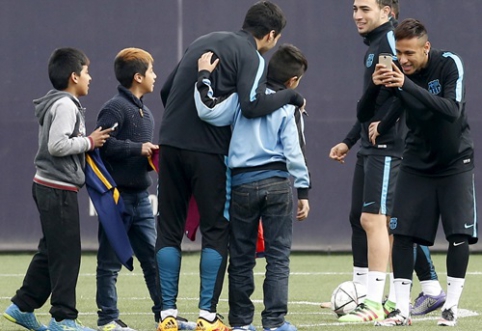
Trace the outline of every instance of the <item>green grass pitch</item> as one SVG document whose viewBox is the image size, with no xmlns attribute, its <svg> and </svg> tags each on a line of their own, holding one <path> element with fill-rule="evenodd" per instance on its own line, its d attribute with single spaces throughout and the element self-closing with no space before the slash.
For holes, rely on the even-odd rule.
<svg viewBox="0 0 482 331">
<path fill-rule="evenodd" d="M 335 315 L 329 309 L 319 309 L 320 302 L 329 300 L 333 290 L 339 283 L 351 279 L 351 256 L 342 254 L 312 253 L 294 253 L 291 258 L 291 270 L 289 294 L 289 312 L 287 319 L 301 330 L 370 330 L 374 328 L 373 323 L 361 324 L 344 324 L 338 323 Z M 155 325 L 151 309 L 151 304 L 139 265 L 136 261 L 134 272 L 122 271 L 118 281 L 119 308 L 121 312 L 121 319 L 131 327 L 139 331 L 155 331 Z M 459 320 L 455 330 L 477 330 L 481 329 L 482 291 L 479 286 L 482 275 L 482 255 L 471 255 L 464 291 L 459 308 Z M 191 320 L 196 320 L 198 312 L 199 274 L 199 253 L 185 253 L 183 256 L 178 303 L 179 314 Z M 85 253 L 82 258 L 82 265 L 77 288 L 77 300 L 80 320 L 87 326 L 96 328 L 95 281 L 96 258 L 94 254 Z M 10 299 L 20 285 L 31 258 L 31 254 L 1 254 L 0 259 L 0 312 L 10 304 Z M 256 290 L 252 297 L 256 307 L 254 325 L 261 331 L 260 314 L 263 308 L 262 301 L 262 285 L 265 264 L 263 259 L 258 259 L 255 270 Z M 415 317 L 410 330 L 421 330 L 428 331 L 441 329 L 436 324 L 440 310 L 422 317 Z M 433 259 L 443 288 L 446 289 L 445 255 L 434 254 Z M 227 294 L 227 286 L 225 285 L 218 308 L 219 313 L 227 318 L 228 311 Z M 1 317 L 0 322 L 0 330 L 5 331 L 25 330 Z M 48 302 L 43 308 L 37 311 L 38 317 L 46 325 L 50 319 Z M 416 297 L 420 289 L 419 284 L 415 280 L 411 298 Z"/>
</svg>

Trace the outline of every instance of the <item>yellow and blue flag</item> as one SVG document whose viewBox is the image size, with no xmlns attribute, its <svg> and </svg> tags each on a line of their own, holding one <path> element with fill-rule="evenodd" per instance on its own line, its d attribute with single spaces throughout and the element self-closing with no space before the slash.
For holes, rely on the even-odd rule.
<svg viewBox="0 0 482 331">
<path fill-rule="evenodd" d="M 133 251 L 130 243 L 125 224 L 123 220 L 124 206 L 122 199 L 114 181 L 106 169 L 103 163 L 98 149 L 86 153 L 86 171 L 85 169 L 87 191 L 97 212 L 99 220 L 104 228 L 107 237 L 119 260 L 128 270 L 133 271 Z"/>
</svg>

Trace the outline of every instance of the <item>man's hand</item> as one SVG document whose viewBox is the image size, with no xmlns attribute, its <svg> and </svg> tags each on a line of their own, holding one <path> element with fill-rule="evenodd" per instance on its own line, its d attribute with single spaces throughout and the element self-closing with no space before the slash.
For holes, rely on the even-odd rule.
<svg viewBox="0 0 482 331">
<path fill-rule="evenodd" d="M 329 156 L 330 158 L 343 164 L 344 162 L 344 160 L 349 150 L 348 146 L 344 143 L 340 143 L 336 145 L 330 150 Z"/>
<path fill-rule="evenodd" d="M 309 201 L 306 199 L 299 199 L 298 202 L 297 215 L 296 217 L 298 221 L 302 221 L 306 219 L 308 216 L 310 209 L 309 205 Z"/>
<path fill-rule="evenodd" d="M 217 58 L 212 64 L 211 61 L 212 57 L 214 53 L 212 52 L 205 52 L 198 60 L 198 71 L 206 70 L 210 72 L 212 72 L 215 68 L 219 62 L 219 58 Z"/>
<path fill-rule="evenodd" d="M 150 157 L 153 153 L 153 150 L 155 150 L 159 149 L 159 146 L 157 145 L 155 145 L 149 142 L 145 143 L 143 143 L 141 153 L 141 155 Z"/>
<path fill-rule="evenodd" d="M 376 121 L 378 122 L 374 122 L 370 123 L 368 131 L 368 137 L 371 143 L 374 145 L 376 144 L 376 138 L 380 135 L 378 131 L 378 126 L 380 122 L 381 121 Z"/>
<path fill-rule="evenodd" d="M 403 87 L 405 76 L 401 70 L 392 62 L 392 68 L 386 68 L 385 65 L 379 64 L 376 65 L 375 70 L 372 75 L 372 79 L 375 85 L 383 85 L 386 87 L 399 87 L 399 88 Z"/>
<path fill-rule="evenodd" d="M 103 130 L 101 129 L 103 128 L 99 127 L 89 135 L 89 137 L 93 143 L 94 144 L 93 148 L 95 148 L 102 147 L 106 141 L 110 136 L 110 132 L 113 132 L 112 128 L 108 128 Z"/>
</svg>

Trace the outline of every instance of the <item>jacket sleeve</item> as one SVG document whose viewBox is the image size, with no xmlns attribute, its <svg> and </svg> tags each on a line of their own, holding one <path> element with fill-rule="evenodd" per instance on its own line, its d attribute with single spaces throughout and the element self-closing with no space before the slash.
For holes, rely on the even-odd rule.
<svg viewBox="0 0 482 331">
<path fill-rule="evenodd" d="M 364 122 L 369 121 L 373 122 L 380 121 L 378 128 L 379 134 L 383 134 L 389 131 L 390 128 L 395 124 L 402 114 L 403 110 L 401 102 L 393 88 L 388 89 L 374 84 L 372 80 L 357 104 L 357 117 L 360 122 Z M 385 101 L 377 112 L 377 116 L 375 116 L 375 106 L 374 108 L 375 101 L 382 93 L 385 94 Z"/>
<path fill-rule="evenodd" d="M 301 107 L 304 102 L 304 98 L 293 89 L 287 89 L 271 94 L 266 94 L 266 73 L 265 62 L 262 56 L 256 51 L 257 57 L 244 57 L 240 59 L 239 66 L 237 70 L 237 87 L 242 114 L 247 118 L 252 118 L 264 116 L 271 113 L 285 105 L 290 104 Z"/>
<path fill-rule="evenodd" d="M 459 57 L 451 53 L 445 57 L 449 57 L 454 61 L 447 61 L 442 73 L 441 82 L 434 82 L 434 92 L 438 92 L 443 93 L 443 97 L 433 93 L 421 87 L 416 84 L 406 76 L 404 83 L 400 92 L 401 97 L 408 103 L 407 107 L 418 109 L 427 109 L 432 112 L 440 115 L 446 120 L 452 123 L 458 119 L 462 110 L 464 102 L 464 91 L 465 87 L 464 80 L 464 71 L 462 63 Z M 412 98 L 407 98 L 408 93 Z M 437 87 L 437 83 L 442 85 Z M 440 91 L 435 90 L 440 89 Z"/>
<path fill-rule="evenodd" d="M 310 188 L 311 190 L 312 185 L 311 174 L 309 171 L 308 163 L 306 153 L 306 141 L 304 133 L 304 121 L 302 113 L 298 107 L 296 107 L 295 112 L 295 121 L 298 133 L 298 137 L 300 146 L 304 159 L 305 163 L 308 168 Z"/>
<path fill-rule="evenodd" d="M 286 159 L 287 168 L 289 172 L 294 178 L 294 185 L 298 192 L 298 199 L 308 199 L 308 190 L 310 187 L 310 177 L 300 145 L 298 137 L 297 127 L 295 121 L 294 112 L 291 108 L 285 111 L 287 114 L 280 129 L 280 137 Z"/>
<path fill-rule="evenodd" d="M 381 119 L 377 129 L 378 133 L 382 135 L 389 131 L 392 126 L 396 123 L 402 114 L 404 110 L 402 106 L 400 98 L 392 98 L 391 101 L 391 105 L 389 109 L 386 113 L 384 117 Z"/>
<path fill-rule="evenodd" d="M 97 122 L 97 127 L 110 127 L 117 122 L 118 126 L 116 130 L 111 132 L 109 137 L 101 148 L 102 156 L 112 160 L 120 160 L 134 156 L 141 156 L 142 152 L 142 142 L 134 142 L 129 139 L 123 140 L 117 138 L 118 133 L 122 130 L 125 120 L 124 116 L 118 111 L 109 107 L 105 107 L 99 111 Z"/>
<path fill-rule="evenodd" d="M 372 80 L 364 92 L 361 98 L 357 104 L 357 117 L 358 121 L 362 123 L 368 121 L 374 117 L 375 113 L 375 106 L 374 108 L 375 101 L 378 96 L 380 92 L 381 86 L 375 85 Z"/>
<path fill-rule="evenodd" d="M 346 144 L 347 145 L 349 149 L 351 149 L 361 137 L 361 123 L 357 120 L 342 142 Z"/>
<path fill-rule="evenodd" d="M 49 131 L 48 144 L 48 151 L 52 156 L 61 157 L 69 155 L 81 154 L 88 151 L 92 147 L 89 138 L 73 136 L 76 123 L 80 117 L 78 108 L 67 98 L 62 98 L 53 104 L 51 109 L 52 115 L 52 120 Z"/>
<path fill-rule="evenodd" d="M 233 123 L 236 112 L 239 107 L 239 103 L 237 93 L 233 93 L 227 96 L 215 97 L 211 85 L 211 80 L 209 79 L 210 73 L 205 70 L 198 72 L 198 80 L 195 85 L 194 90 L 194 99 L 198 116 L 202 120 L 212 125 L 219 126 L 225 126 L 230 125 Z"/>
</svg>

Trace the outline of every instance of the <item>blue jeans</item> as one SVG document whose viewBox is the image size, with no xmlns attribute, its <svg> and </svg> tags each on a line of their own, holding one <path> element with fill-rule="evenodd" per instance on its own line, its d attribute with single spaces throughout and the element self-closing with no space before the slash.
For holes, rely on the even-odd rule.
<svg viewBox="0 0 482 331">
<path fill-rule="evenodd" d="M 264 308 L 262 315 L 262 324 L 264 328 L 278 327 L 284 323 L 284 318 L 287 312 L 289 269 L 289 259 L 292 241 L 293 211 L 293 197 L 290 179 L 274 177 L 263 180 L 237 186 L 232 189 L 229 253 L 230 257 L 228 270 L 229 274 L 229 321 L 231 326 L 241 326 L 251 324 L 253 320 L 254 306 L 250 298 L 254 290 L 254 284 L 253 269 L 256 264 L 255 260 L 258 225 L 261 217 L 263 227 L 265 243 L 265 256 L 267 263 L 265 278 L 263 286 Z"/>
<path fill-rule="evenodd" d="M 140 192 L 120 192 L 125 206 L 125 211 L 130 216 L 126 219 L 127 223 L 128 235 L 135 255 L 139 261 L 142 269 L 147 287 L 154 305 L 152 308 L 156 320 L 158 320 L 161 308 L 161 303 L 158 291 L 156 277 L 157 271 L 155 257 L 156 225 L 147 190 Z M 118 260 L 109 242 L 101 225 L 99 225 L 99 247 L 97 257 L 97 288 L 96 301 L 98 309 L 98 325 L 103 325 L 119 318 L 119 311 L 117 307 L 117 300 L 116 283 L 119 272 L 122 266 Z"/>
</svg>

